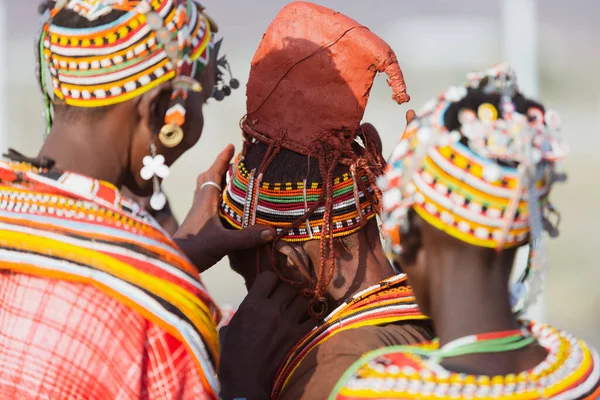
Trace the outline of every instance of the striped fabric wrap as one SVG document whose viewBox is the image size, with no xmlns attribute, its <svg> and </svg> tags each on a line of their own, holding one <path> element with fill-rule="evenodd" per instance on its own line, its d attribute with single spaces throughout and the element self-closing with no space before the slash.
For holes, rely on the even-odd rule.
<svg viewBox="0 0 600 400">
<path fill-rule="evenodd" d="M 239 157 L 228 174 L 229 181 L 223 194 L 220 212 L 222 218 L 233 228 L 240 229 L 253 224 L 263 224 L 275 227 L 278 233 L 285 232 L 281 239 L 288 242 L 297 242 L 320 239 L 323 228 L 324 205 L 317 207 L 305 222 L 293 227 L 291 226 L 310 209 L 318 204 L 323 190 L 322 183 L 300 182 L 273 183 L 264 181 L 247 170 L 242 160 Z M 377 215 L 375 208 L 349 172 L 334 179 L 333 220 L 332 232 L 334 237 L 342 237 L 356 232 L 369 220 Z M 367 187 L 367 192 L 372 193 L 373 188 Z M 363 178 L 366 187 L 367 180 Z"/>
<path fill-rule="evenodd" d="M 411 287 L 407 285 L 407 276 L 403 274 L 398 274 L 362 291 L 355 294 L 326 317 L 323 322 L 301 340 L 290 352 L 278 370 L 271 398 L 276 399 L 288 382 L 297 368 L 308 355 L 312 351 L 324 342 L 340 332 L 365 326 L 373 326 L 390 324 L 395 322 L 409 320 L 413 321 L 428 319 L 419 310 Z"/>
<path fill-rule="evenodd" d="M 219 345 L 216 327 L 221 315 L 200 280 L 198 271 L 179 250 L 154 219 L 134 202 L 122 197 L 118 189 L 108 183 L 73 173 L 39 169 L 29 164 L 0 160 L 0 269 L 49 278 L 89 284 L 117 300 L 164 330 L 185 345 L 195 361 L 206 392 L 217 398 L 219 386 L 215 373 L 219 356 Z"/>
<path fill-rule="evenodd" d="M 209 20 L 202 12 L 201 6 L 193 1 L 167 0 L 142 0 L 134 3 L 126 13 L 112 23 L 90 28 L 66 28 L 54 25 L 51 20 L 44 24 L 40 42 L 42 57 L 50 75 L 40 71 L 40 79 L 50 79 L 42 85 L 50 96 L 62 100 L 68 105 L 79 107 L 97 107 L 117 104 L 133 98 L 175 77 L 193 78 L 196 72 L 209 64 L 213 43 L 213 37 Z"/>
</svg>

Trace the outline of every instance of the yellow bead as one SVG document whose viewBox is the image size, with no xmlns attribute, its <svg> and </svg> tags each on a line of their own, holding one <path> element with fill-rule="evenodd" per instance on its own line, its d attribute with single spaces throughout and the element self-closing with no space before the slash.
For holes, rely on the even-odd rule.
<svg viewBox="0 0 600 400">
<path fill-rule="evenodd" d="M 527 381 L 529 377 L 528 373 L 524 372 L 522 372 L 517 376 L 516 381 L 517 379 L 517 383 L 519 383 Z"/>
<path fill-rule="evenodd" d="M 473 375 L 469 375 L 465 378 L 464 383 L 465 385 L 472 384 L 476 384 L 477 380 L 475 376 Z"/>
<path fill-rule="evenodd" d="M 494 385 L 500 385 L 504 383 L 504 378 L 505 377 L 497 375 L 499 376 L 494 376 L 491 381 L 491 384 Z"/>
<path fill-rule="evenodd" d="M 122 27 L 118 30 L 118 34 L 120 38 L 122 38 L 126 36 L 129 32 L 129 29 L 126 27 Z"/>
<path fill-rule="evenodd" d="M 139 18 L 137 19 L 132 20 L 130 24 L 130 28 L 133 30 L 137 29 L 140 25 L 140 20 Z"/>
<path fill-rule="evenodd" d="M 516 383 L 516 375 L 514 374 L 510 374 L 505 376 L 505 384 L 511 384 Z"/>
<path fill-rule="evenodd" d="M 454 160 L 454 162 L 458 168 L 465 169 L 468 162 L 465 158 L 457 155 Z"/>
<path fill-rule="evenodd" d="M 490 377 L 488 376 L 479 376 L 481 377 L 477 378 L 477 382 L 479 385 L 488 386 L 489 386 L 490 382 Z"/>
</svg>

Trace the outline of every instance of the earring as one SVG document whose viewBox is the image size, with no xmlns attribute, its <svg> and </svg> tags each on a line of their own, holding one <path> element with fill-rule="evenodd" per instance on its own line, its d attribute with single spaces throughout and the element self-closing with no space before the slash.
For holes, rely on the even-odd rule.
<svg viewBox="0 0 600 400">
<path fill-rule="evenodd" d="M 180 144 L 183 139 L 183 131 L 181 127 L 174 123 L 170 123 L 163 126 L 159 134 L 159 139 L 162 144 L 166 147 L 171 148 L 175 147 Z"/>
<path fill-rule="evenodd" d="M 150 200 L 150 206 L 156 211 L 163 209 L 166 204 L 167 200 L 166 196 L 161 190 L 159 178 L 164 179 L 169 176 L 169 168 L 165 163 L 165 157 L 157 153 L 155 143 L 151 143 L 150 147 L 151 151 L 151 156 L 145 156 L 143 160 L 144 165 L 140 172 L 141 178 L 147 181 L 153 179 L 153 194 Z"/>
<path fill-rule="evenodd" d="M 238 89 L 240 85 L 239 81 L 234 78 L 229 64 L 225 56 L 218 58 L 218 53 L 222 44 L 222 39 L 215 44 L 215 53 L 217 54 L 216 69 L 216 83 L 213 89 L 212 96 L 214 98 L 218 101 L 222 101 L 227 96 L 231 95 L 232 89 Z M 229 75 L 229 85 L 226 84 L 224 76 L 226 71 Z"/>
</svg>

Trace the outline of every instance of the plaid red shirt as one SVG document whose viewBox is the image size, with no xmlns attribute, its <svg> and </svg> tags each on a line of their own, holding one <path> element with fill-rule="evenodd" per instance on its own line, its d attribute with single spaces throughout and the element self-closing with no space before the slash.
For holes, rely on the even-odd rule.
<svg viewBox="0 0 600 400">
<path fill-rule="evenodd" d="M 194 361 L 180 342 L 155 325 L 149 322 L 116 300 L 87 284 L 48 279 L 3 270 L 0 274 L 0 398 L 5 399 L 99 399 L 207 399 Z"/>
</svg>

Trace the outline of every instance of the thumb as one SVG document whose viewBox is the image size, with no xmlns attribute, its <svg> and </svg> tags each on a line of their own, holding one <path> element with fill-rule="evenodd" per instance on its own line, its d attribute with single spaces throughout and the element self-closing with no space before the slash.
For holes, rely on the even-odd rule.
<svg viewBox="0 0 600 400">
<path fill-rule="evenodd" d="M 416 113 L 413 109 L 409 109 L 406 113 L 406 121 L 407 125 L 411 123 L 416 117 Z"/>
<path fill-rule="evenodd" d="M 241 230 L 228 230 L 227 233 L 226 247 L 227 253 L 242 250 L 255 249 L 264 246 L 264 245 L 273 241 L 276 235 L 276 231 L 273 227 L 261 225 L 254 225 Z"/>
</svg>

